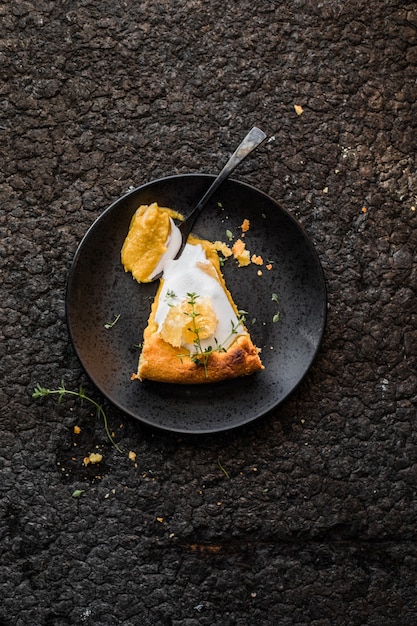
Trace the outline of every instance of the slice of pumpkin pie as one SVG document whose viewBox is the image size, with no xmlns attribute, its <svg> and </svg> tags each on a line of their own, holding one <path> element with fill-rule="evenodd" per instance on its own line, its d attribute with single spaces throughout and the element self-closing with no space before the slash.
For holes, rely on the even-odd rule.
<svg viewBox="0 0 417 626">
<path fill-rule="evenodd" d="M 168 383 L 194 384 L 215 382 L 251 374 L 264 368 L 259 357 L 259 349 L 255 347 L 244 324 L 244 317 L 238 310 L 226 285 L 220 267 L 219 257 L 214 246 L 211 242 L 190 236 L 184 249 L 178 259 L 171 259 L 165 262 L 162 277 L 151 310 L 144 336 L 137 372 L 131 378 L 142 380 L 146 379 Z"/>
</svg>

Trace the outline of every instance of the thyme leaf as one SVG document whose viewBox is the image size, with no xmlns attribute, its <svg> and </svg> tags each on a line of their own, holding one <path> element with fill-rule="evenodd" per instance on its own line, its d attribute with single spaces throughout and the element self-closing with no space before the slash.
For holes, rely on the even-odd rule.
<svg viewBox="0 0 417 626">
<path fill-rule="evenodd" d="M 176 298 L 176 295 L 173 290 L 168 289 L 165 295 L 164 300 L 170 307 L 174 306 L 172 302 L 170 301 Z"/>
<path fill-rule="evenodd" d="M 113 328 L 113 327 L 119 320 L 121 316 L 121 314 L 118 314 L 112 322 L 106 322 L 108 323 L 104 324 L 104 328 L 109 329 Z"/>
<path fill-rule="evenodd" d="M 279 321 L 280 319 L 280 311 L 276 311 L 278 312 L 274 315 L 272 319 L 273 323 L 275 323 Z M 274 302 L 278 304 L 279 304 L 279 299 L 277 294 L 275 293 L 273 293 L 271 299 Z"/>
</svg>

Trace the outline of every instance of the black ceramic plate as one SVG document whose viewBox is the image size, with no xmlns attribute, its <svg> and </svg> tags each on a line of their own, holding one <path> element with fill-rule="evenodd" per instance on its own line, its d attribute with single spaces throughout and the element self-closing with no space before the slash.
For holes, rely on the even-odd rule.
<svg viewBox="0 0 417 626">
<path fill-rule="evenodd" d="M 67 292 L 67 318 L 70 335 L 76 352 L 90 379 L 108 399 L 127 414 L 150 425 L 171 431 L 194 434 L 221 431 L 244 425 L 269 412 L 286 398 L 302 380 L 315 358 L 323 335 L 326 317 L 326 286 L 319 259 L 305 231 L 289 213 L 267 195 L 248 185 L 228 179 L 209 203 L 194 228 L 194 234 L 208 239 L 227 241 L 226 231 L 231 231 L 236 238 L 241 234 L 240 226 L 245 218 L 250 219 L 250 229 L 245 238 L 248 249 L 274 265 L 269 271 L 263 266 L 261 277 L 255 264 L 239 269 L 235 261 L 228 259 L 223 268 L 226 283 L 238 308 L 248 312 L 246 323 L 255 344 L 262 349 L 261 356 L 266 369 L 254 375 L 221 383 L 202 385 L 178 385 L 131 381 L 131 374 L 136 370 L 142 336 L 158 283 L 142 285 L 134 281 L 131 274 L 125 273 L 120 261 L 120 252 L 132 215 L 138 206 L 156 201 L 186 215 L 214 179 L 209 175 L 192 174 L 167 177 L 141 186 L 114 202 L 92 225 L 77 250 L 69 276 Z M 114 320 L 118 314 L 120 319 L 112 328 L 106 329 L 105 324 Z M 277 295 L 279 302 L 272 300 L 273 293 Z M 278 311 L 281 319 L 273 321 Z"/>
</svg>

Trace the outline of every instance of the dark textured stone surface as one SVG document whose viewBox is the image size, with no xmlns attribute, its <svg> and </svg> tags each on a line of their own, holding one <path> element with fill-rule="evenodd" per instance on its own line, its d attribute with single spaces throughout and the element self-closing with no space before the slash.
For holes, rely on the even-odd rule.
<svg viewBox="0 0 417 626">
<path fill-rule="evenodd" d="M 197 626 L 202 625 L 414 625 L 417 620 L 416 582 L 417 464 L 416 399 L 417 395 L 416 130 L 417 13 L 414 2 L 346 0 L 254 2 L 91 0 L 0 1 L 1 254 L 0 575 L 0 624 L 7 626 L 64 626 L 68 624 Z M 96 401 L 103 401 L 87 380 L 70 347 L 64 312 L 65 281 L 71 260 L 82 235 L 104 208 L 131 186 L 174 172 L 216 172 L 245 130 L 255 123 L 275 138 L 240 168 L 236 177 L 256 185 L 286 206 L 305 226 L 319 251 L 329 286 L 329 323 L 320 355 L 301 387 L 275 414 L 243 430 L 219 438 L 187 439 L 149 431 L 104 403 L 110 426 L 125 454 L 120 455 L 107 441 L 101 419 L 89 407 L 71 399 L 36 401 L 30 396 L 36 383 L 53 388 L 63 379 L 69 390 L 83 385 Z M 100 467 L 83 467 L 83 456 L 97 449 L 104 455 Z M 298 116 L 293 105 L 304 107 Z"/>
</svg>

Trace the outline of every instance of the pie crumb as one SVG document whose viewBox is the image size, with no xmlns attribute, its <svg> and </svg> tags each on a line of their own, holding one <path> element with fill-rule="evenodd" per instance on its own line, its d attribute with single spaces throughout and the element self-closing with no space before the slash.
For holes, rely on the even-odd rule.
<svg viewBox="0 0 417 626">
<path fill-rule="evenodd" d="M 100 463 L 102 461 L 103 457 L 100 453 L 91 453 L 89 456 L 84 458 L 84 465 Z"/>
<path fill-rule="evenodd" d="M 248 231 L 250 227 L 250 222 L 249 220 L 245 218 L 241 226 L 242 233 L 244 233 Z"/>
<path fill-rule="evenodd" d="M 251 260 L 252 263 L 258 265 L 263 265 L 263 258 L 259 255 L 254 255 L 256 254 L 252 255 Z"/>
<path fill-rule="evenodd" d="M 225 258 L 229 257 L 233 254 L 231 249 L 226 243 L 219 241 L 215 241 L 213 245 L 214 245 L 215 250 L 222 253 Z"/>
<path fill-rule="evenodd" d="M 239 267 L 246 266 L 250 264 L 250 251 L 246 249 L 246 244 L 239 238 L 235 243 L 232 248 L 232 252 L 234 257 L 238 262 Z"/>
</svg>

